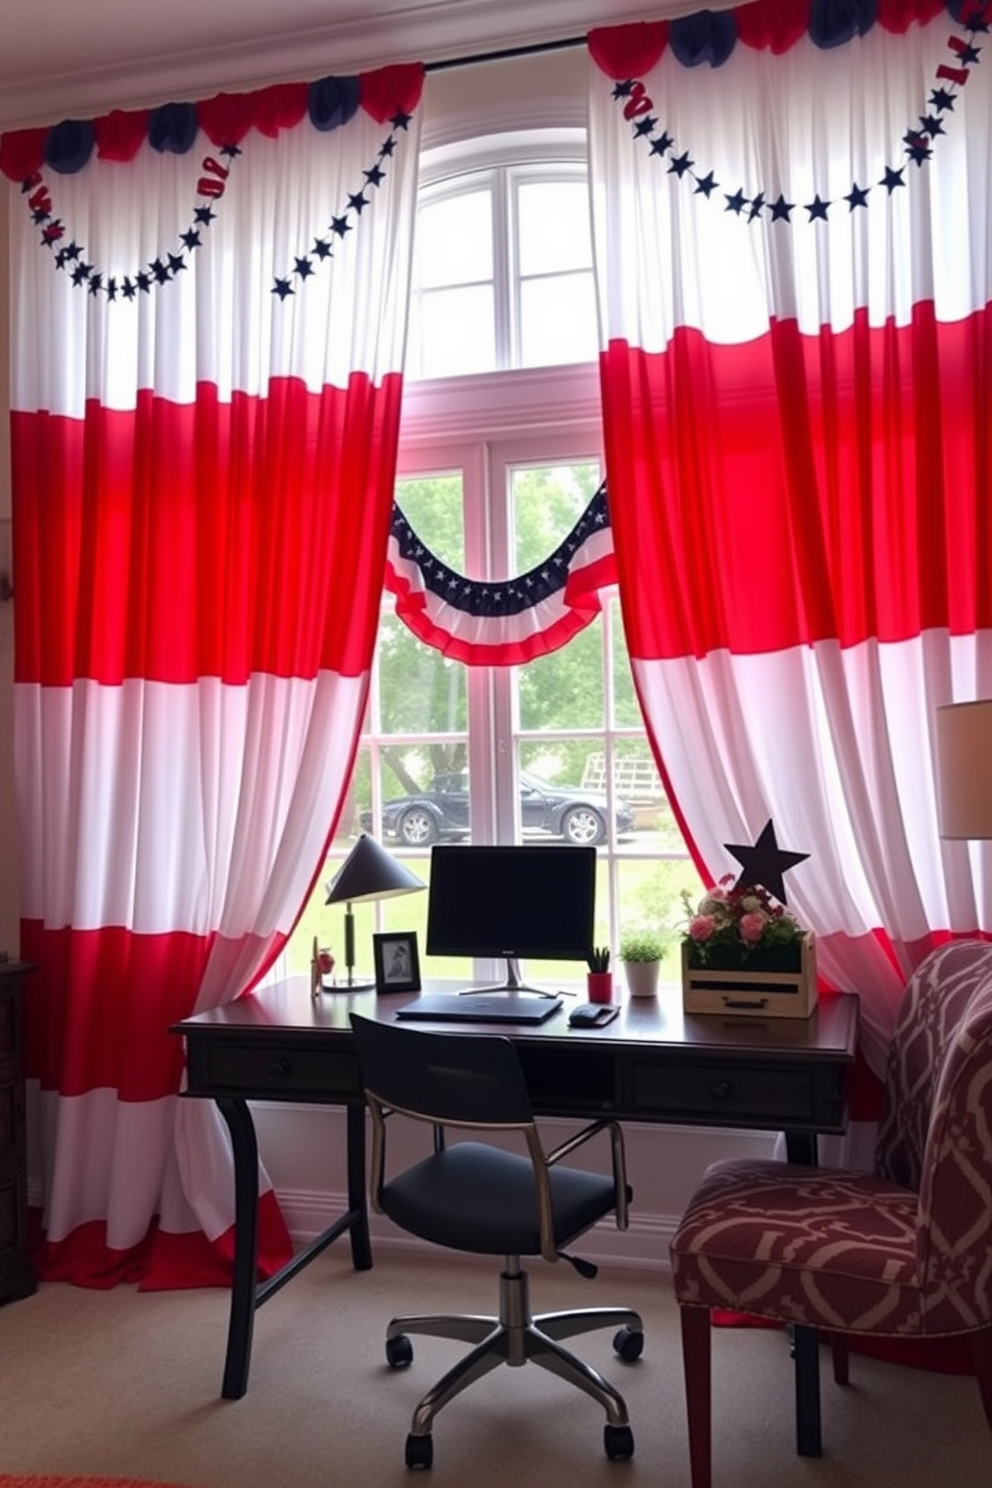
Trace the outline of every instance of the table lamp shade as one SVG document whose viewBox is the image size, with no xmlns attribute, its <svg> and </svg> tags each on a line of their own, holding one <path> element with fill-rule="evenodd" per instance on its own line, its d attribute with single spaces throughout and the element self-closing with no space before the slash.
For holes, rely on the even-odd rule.
<svg viewBox="0 0 992 1488">
<path fill-rule="evenodd" d="M 394 858 L 374 839 L 366 834 L 362 834 L 328 886 L 326 904 L 381 899 L 423 889 L 426 885 Z"/>
<path fill-rule="evenodd" d="M 992 699 L 940 706 L 936 711 L 936 757 L 939 830 L 941 837 L 952 839 L 992 839 Z"/>
<path fill-rule="evenodd" d="M 379 900 L 424 889 L 426 885 L 393 857 L 373 838 L 363 832 L 327 888 L 326 904 L 345 903 L 345 948 L 346 986 L 354 988 L 354 920 L 351 906 L 354 902 Z"/>
</svg>

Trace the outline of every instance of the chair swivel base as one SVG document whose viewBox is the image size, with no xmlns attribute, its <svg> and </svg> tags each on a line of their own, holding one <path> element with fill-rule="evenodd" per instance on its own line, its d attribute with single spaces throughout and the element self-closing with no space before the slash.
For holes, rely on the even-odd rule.
<svg viewBox="0 0 992 1488">
<path fill-rule="evenodd" d="M 432 1424 L 435 1416 L 452 1398 L 503 1363 L 517 1368 L 530 1361 L 586 1392 L 602 1406 L 608 1420 L 603 1432 L 606 1455 L 616 1460 L 632 1457 L 634 1446 L 626 1405 L 621 1395 L 598 1371 L 559 1344 L 562 1339 L 603 1328 L 617 1328 L 613 1346 L 622 1360 L 632 1362 L 640 1356 L 643 1346 L 643 1322 L 637 1311 L 625 1308 L 591 1308 L 531 1316 L 528 1278 L 516 1257 L 508 1257 L 499 1282 L 499 1316 L 430 1315 L 395 1317 L 387 1327 L 386 1350 L 388 1364 L 397 1369 L 412 1362 L 413 1353 L 408 1334 L 441 1337 L 475 1345 L 437 1382 L 416 1407 L 406 1446 L 406 1466 L 428 1468 L 432 1461 Z"/>
</svg>

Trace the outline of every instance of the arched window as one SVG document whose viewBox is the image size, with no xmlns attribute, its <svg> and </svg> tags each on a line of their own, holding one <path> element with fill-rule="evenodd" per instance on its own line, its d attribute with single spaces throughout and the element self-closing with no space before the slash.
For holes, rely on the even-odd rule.
<svg viewBox="0 0 992 1488">
<path fill-rule="evenodd" d="M 396 502 L 421 541 L 452 569 L 473 579 L 507 579 L 525 573 L 546 558 L 569 532 L 603 481 L 596 324 L 583 131 L 534 130 L 438 148 L 424 155 Z M 621 931 L 680 919 L 682 887 L 698 894 L 699 882 L 664 794 L 645 736 L 626 654 L 617 593 L 606 591 L 601 615 L 557 652 L 515 667 L 468 667 L 419 642 L 396 615 L 391 595 L 385 594 L 370 704 L 349 798 L 328 863 L 328 879 L 363 826 L 427 880 L 432 842 L 592 841 L 599 854 L 597 942 L 617 948 Z M 499 968 L 436 961 L 423 955 L 426 895 L 356 906 L 360 962 L 375 928 L 419 932 L 424 976 L 490 977 Z M 333 950 L 340 932 L 319 885 L 294 937 L 289 969 L 303 969 L 315 935 Z M 530 977 L 580 978 L 584 966 L 529 968 Z M 667 974 L 678 977 L 674 945 Z"/>
</svg>

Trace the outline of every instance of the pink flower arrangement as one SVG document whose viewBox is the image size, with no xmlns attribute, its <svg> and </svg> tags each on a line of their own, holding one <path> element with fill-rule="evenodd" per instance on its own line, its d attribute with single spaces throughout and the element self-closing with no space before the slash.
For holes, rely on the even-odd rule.
<svg viewBox="0 0 992 1488">
<path fill-rule="evenodd" d="M 758 952 L 770 952 L 776 959 L 795 957 L 806 934 L 792 914 L 761 885 L 734 888 L 734 875 L 726 875 L 693 907 L 687 890 L 682 896 L 688 918 L 685 934 L 689 949 L 689 963 L 698 966 L 717 961 L 722 965 L 744 965 Z"/>
</svg>

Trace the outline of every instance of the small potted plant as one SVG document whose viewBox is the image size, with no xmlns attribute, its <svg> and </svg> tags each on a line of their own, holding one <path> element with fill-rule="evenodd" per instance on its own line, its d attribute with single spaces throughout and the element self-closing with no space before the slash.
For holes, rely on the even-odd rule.
<svg viewBox="0 0 992 1488">
<path fill-rule="evenodd" d="M 589 969 L 587 979 L 588 998 L 590 1002 L 609 1004 L 612 1000 L 612 973 L 610 969 L 610 951 L 608 947 L 592 947 L 586 956 Z"/>
<path fill-rule="evenodd" d="M 624 964 L 628 990 L 631 996 L 654 996 L 657 990 L 660 964 L 666 948 L 665 938 L 658 932 L 648 929 L 640 929 L 623 934 L 620 945 L 620 957 Z"/>
</svg>

